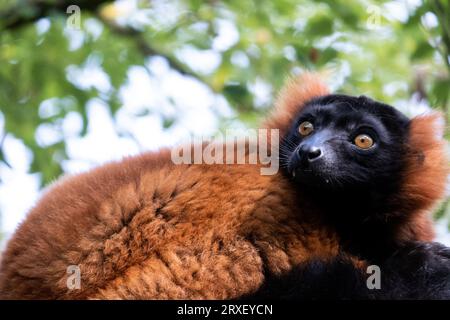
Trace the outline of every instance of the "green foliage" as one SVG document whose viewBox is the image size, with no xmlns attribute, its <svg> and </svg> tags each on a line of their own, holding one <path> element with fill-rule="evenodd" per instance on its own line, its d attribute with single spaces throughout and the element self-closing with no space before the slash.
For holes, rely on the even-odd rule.
<svg viewBox="0 0 450 320">
<path fill-rule="evenodd" d="M 147 23 L 139 24 L 131 19 L 127 25 L 117 22 L 127 14 L 108 1 L 80 1 L 82 26 L 78 32 L 84 38 L 80 46 L 71 49 L 66 23 L 65 0 L 51 10 L 53 1 L 10 0 L 0 3 L 0 16 L 7 16 L 0 37 L 0 110 L 4 117 L 6 133 L 23 141 L 33 154 L 33 162 L 29 171 L 41 173 L 43 186 L 62 174 L 61 160 L 67 157 L 65 139 L 47 147 L 36 142 L 36 129 L 43 124 L 51 124 L 60 129 L 62 119 L 71 111 L 81 115 L 84 128 L 80 134 L 85 135 L 89 120 L 86 111 L 86 103 L 93 98 L 99 98 L 109 106 L 112 116 L 121 108 L 118 92 L 127 80 L 127 72 L 132 65 L 144 65 L 147 57 L 164 56 L 172 68 L 205 84 L 215 93 L 224 96 L 236 113 L 236 119 L 247 125 L 254 124 L 272 102 L 257 107 L 252 86 L 257 81 L 265 83 L 275 92 L 291 72 L 299 69 L 326 70 L 332 75 L 337 91 L 368 95 L 395 105 L 399 101 L 408 101 L 415 92 L 432 106 L 445 112 L 449 121 L 450 49 L 450 4 L 444 0 L 426 0 L 415 8 L 409 8 L 409 14 L 403 22 L 389 18 L 392 1 L 278 0 L 201 1 L 197 0 L 173 0 L 137 1 L 140 12 L 150 12 Z M 93 87 L 86 88 L 69 80 L 67 70 L 72 66 L 85 66 L 90 61 L 97 61 L 109 77 L 112 88 L 104 93 Z M 213 72 L 202 73 L 194 70 L 192 65 L 175 54 L 187 46 L 199 51 L 212 49 L 220 54 L 221 62 Z M 213 47 L 224 20 L 235 27 L 239 35 L 237 41 L 226 47 Z M 39 111 L 42 102 L 52 98 L 57 109 L 53 115 L 45 116 Z M 35 22 L 42 18 L 50 22 L 50 29 L 39 33 Z M 95 35 L 88 26 L 89 22 L 101 26 L 101 34 Z M 176 118 L 163 119 L 163 126 L 168 129 L 175 123 Z M 400 12 L 408 12 L 403 1 L 396 1 Z M 170 12 L 161 11 L 161 5 L 170 4 Z M 0 161 L 5 162 L 4 152 L 0 147 Z M 423 22 L 435 19 L 437 24 Z M 14 25 L 6 23 L 16 18 Z M 224 124 L 231 119 L 223 119 Z"/>
</svg>

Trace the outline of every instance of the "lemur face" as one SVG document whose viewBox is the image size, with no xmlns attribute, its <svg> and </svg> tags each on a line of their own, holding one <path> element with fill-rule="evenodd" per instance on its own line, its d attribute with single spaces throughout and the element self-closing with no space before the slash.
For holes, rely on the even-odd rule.
<svg viewBox="0 0 450 320">
<path fill-rule="evenodd" d="M 374 187 L 378 188 L 389 185 L 398 180 L 404 161 L 405 146 L 408 136 L 409 119 L 392 107 L 372 100 L 364 96 L 356 97 L 341 95 L 329 95 L 312 100 L 305 105 L 282 141 L 280 150 L 282 166 L 287 174 L 300 184 L 312 188 L 345 190 L 349 188 Z"/>
</svg>

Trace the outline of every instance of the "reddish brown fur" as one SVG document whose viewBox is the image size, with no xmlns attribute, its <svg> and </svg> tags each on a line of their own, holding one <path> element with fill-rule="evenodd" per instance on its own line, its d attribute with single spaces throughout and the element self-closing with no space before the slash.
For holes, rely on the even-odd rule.
<svg viewBox="0 0 450 320">
<path fill-rule="evenodd" d="M 264 279 L 263 268 L 279 274 L 313 258 L 331 259 L 339 251 L 339 240 L 334 230 L 325 226 L 315 213 L 317 209 L 293 189 L 291 184 L 280 174 L 269 176 L 260 175 L 259 165 L 173 165 L 168 150 L 155 153 L 149 153 L 102 166 L 87 173 L 63 179 L 47 191 L 9 242 L 3 257 L 0 272 L 0 298 L 65 299 L 125 299 L 136 298 L 151 299 L 234 298 L 257 289 Z M 432 205 L 443 195 L 448 167 L 444 153 L 442 140 L 434 138 L 427 118 L 418 118 L 413 121 L 408 174 L 404 177 L 404 190 L 397 198 L 411 211 L 410 220 L 400 235 L 401 240 L 430 240 L 432 228 L 427 215 Z M 286 130 L 293 116 L 307 100 L 327 93 L 327 89 L 315 76 L 308 74 L 289 84 L 281 95 L 275 112 L 265 127 Z M 68 290 L 66 286 L 67 276 L 66 270 L 69 265 L 79 265 L 81 270 L 81 290 Z"/>
<path fill-rule="evenodd" d="M 280 136 L 283 136 L 290 127 L 294 119 L 305 103 L 314 98 L 317 97 L 329 94 L 329 89 L 316 74 L 306 73 L 298 77 L 293 77 L 287 80 L 286 84 L 279 94 L 274 109 L 265 123 L 264 127 L 272 129 L 280 129 Z"/>
<path fill-rule="evenodd" d="M 427 241 L 434 239 L 434 232 L 430 212 L 437 203 L 437 200 L 445 196 L 447 178 L 450 171 L 449 166 L 447 143 L 443 138 L 443 131 L 442 127 L 443 117 L 438 113 L 435 112 L 413 118 L 411 124 L 409 142 L 409 146 L 407 170 L 403 178 L 402 191 L 395 200 L 402 204 L 406 211 L 411 213 L 408 217 L 408 221 L 399 235 L 401 240 L 416 239 Z"/>
</svg>

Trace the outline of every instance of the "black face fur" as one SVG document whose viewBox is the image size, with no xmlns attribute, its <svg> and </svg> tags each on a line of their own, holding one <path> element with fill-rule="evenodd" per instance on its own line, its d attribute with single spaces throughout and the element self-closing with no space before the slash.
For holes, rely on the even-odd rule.
<svg viewBox="0 0 450 320">
<path fill-rule="evenodd" d="M 341 95 L 328 95 L 310 101 L 304 106 L 281 143 L 280 150 L 281 167 L 303 193 L 309 196 L 318 207 L 324 207 L 322 211 L 330 222 L 338 231 L 344 245 L 348 244 L 350 252 L 373 256 L 386 252 L 396 232 L 396 228 L 403 223 L 402 209 L 394 199 L 401 187 L 403 171 L 406 165 L 405 161 L 406 145 L 408 140 L 410 120 L 391 106 L 374 101 L 364 96 L 356 97 Z M 370 136 L 374 143 L 370 148 L 362 149 L 355 144 L 355 137 L 362 134 Z M 306 121 L 313 125 L 313 129 L 308 135 L 302 135 L 299 131 L 299 126 Z M 364 248 L 370 248 L 369 252 L 364 252 Z"/>
<path fill-rule="evenodd" d="M 350 189 L 371 189 L 388 188 L 397 182 L 403 165 L 405 146 L 408 135 L 409 119 L 392 107 L 372 100 L 364 96 L 356 97 L 341 95 L 329 95 L 312 100 L 303 108 L 282 142 L 280 150 L 282 165 L 286 172 L 290 176 L 299 184 L 310 189 L 315 189 L 340 192 L 346 192 Z M 373 144 L 370 148 L 362 149 L 355 144 L 355 138 L 362 134 L 372 137 Z M 299 132 L 299 126 L 306 121 L 313 125 L 313 129 L 308 135 L 304 136 Z"/>
</svg>

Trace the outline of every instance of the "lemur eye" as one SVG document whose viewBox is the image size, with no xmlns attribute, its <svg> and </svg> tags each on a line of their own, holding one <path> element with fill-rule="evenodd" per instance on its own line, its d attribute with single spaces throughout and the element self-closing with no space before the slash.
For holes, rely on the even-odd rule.
<svg viewBox="0 0 450 320">
<path fill-rule="evenodd" d="M 355 145 L 360 148 L 363 149 L 368 149 L 373 146 L 374 142 L 372 138 L 369 135 L 365 134 L 359 134 L 354 140 Z"/>
<path fill-rule="evenodd" d="M 302 136 L 306 136 L 310 134 L 314 129 L 314 127 L 312 123 L 308 121 L 305 121 L 301 123 L 298 129 L 299 132 Z"/>
</svg>

